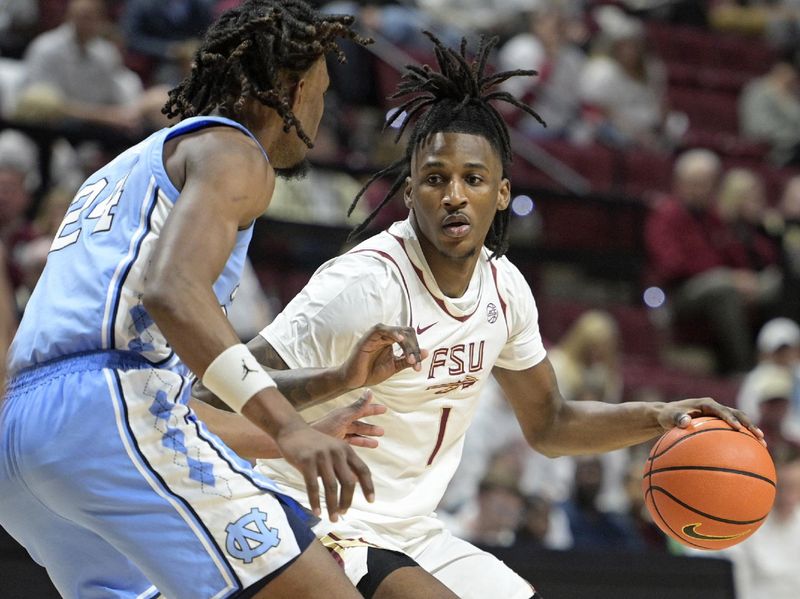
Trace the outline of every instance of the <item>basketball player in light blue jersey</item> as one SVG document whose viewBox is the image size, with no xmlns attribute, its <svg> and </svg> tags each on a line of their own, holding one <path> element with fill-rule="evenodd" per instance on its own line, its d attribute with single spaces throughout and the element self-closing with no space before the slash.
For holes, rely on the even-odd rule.
<svg viewBox="0 0 800 599">
<path fill-rule="evenodd" d="M 223 313 L 235 295 L 254 220 L 268 207 L 277 171 L 301 164 L 319 125 L 328 81 L 325 54 L 338 52 L 337 37 L 366 42 L 351 30 L 352 16 L 320 16 L 300 0 L 250 0 L 226 13 L 208 31 L 189 75 L 171 94 L 164 112 L 182 119 L 176 126 L 157 132 L 90 176 L 75 196 L 56 235 L 44 270 L 10 350 L 8 391 L 0 415 L 0 522 L 48 572 L 62 596 L 83 599 L 102 597 L 150 598 L 298 597 L 356 598 L 359 594 L 310 531 L 307 521 L 313 517 L 237 456 L 202 424 L 186 405 L 194 372 L 214 393 L 268 434 L 273 451 L 297 467 L 309 485 L 309 503 L 319 515 L 321 477 L 330 519 L 349 507 L 358 481 L 368 499 L 374 494 L 369 471 L 347 443 L 309 428 L 236 336 Z M 289 373 L 284 385 L 313 385 L 316 393 L 330 384 L 360 387 L 377 373 L 389 374 L 414 364 L 421 354 L 401 329 L 378 327 L 365 337 L 360 351 L 338 369 Z M 408 357 L 394 358 L 390 347 L 400 341 Z"/>
</svg>

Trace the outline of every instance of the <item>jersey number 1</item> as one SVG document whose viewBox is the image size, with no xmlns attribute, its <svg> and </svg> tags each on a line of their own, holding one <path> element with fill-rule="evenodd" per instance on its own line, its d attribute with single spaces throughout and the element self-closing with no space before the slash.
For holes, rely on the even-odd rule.
<svg viewBox="0 0 800 599">
<path fill-rule="evenodd" d="M 430 466 L 441 447 L 444 437 L 447 423 L 451 409 L 449 406 L 442 409 L 439 427 L 439 431 L 437 436 L 437 440 L 432 452 L 430 455 L 426 465 Z"/>
</svg>

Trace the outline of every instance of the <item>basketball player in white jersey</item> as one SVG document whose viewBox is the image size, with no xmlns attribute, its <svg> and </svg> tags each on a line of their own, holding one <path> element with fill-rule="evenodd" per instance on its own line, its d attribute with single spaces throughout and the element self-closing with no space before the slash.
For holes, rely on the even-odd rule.
<svg viewBox="0 0 800 599">
<path fill-rule="evenodd" d="M 375 176 L 399 171 L 385 202 L 401 187 L 410 217 L 321 266 L 304 289 L 249 346 L 261 363 L 270 368 L 326 367 L 344 361 L 372 322 L 413 327 L 420 344 L 428 350 L 420 371 L 406 369 L 371 387 L 378 401 L 389 409 L 369 421 L 385 430 L 377 448 L 359 451 L 372 470 L 377 493 L 373 504 L 356 495 L 351 509 L 336 522 L 325 520 L 314 529 L 365 597 L 379 599 L 404 598 L 528 599 L 537 596 L 531 585 L 493 556 L 450 534 L 433 513 L 459 462 L 464 440 L 482 387 L 493 374 L 507 395 L 531 447 L 549 456 L 603 452 L 645 441 L 676 425 L 686 426 L 693 414 L 712 414 L 761 434 L 742 413 L 705 398 L 666 403 L 629 403 L 616 405 L 587 401 L 565 401 L 560 395 L 540 336 L 536 303 L 523 275 L 504 257 L 510 185 L 505 175 L 511 156 L 505 124 L 489 100 L 502 99 L 520 105 L 512 96 L 491 90 L 496 83 L 521 72 L 485 75 L 484 68 L 492 43 L 482 43 L 474 63 L 434 40 L 440 70 L 411 68 L 397 95 L 414 94 L 394 115 L 418 115 L 404 158 Z M 284 491 L 302 502 L 305 494 L 304 481 L 282 460 L 260 460 L 259 469 L 281 483 Z M 353 400 L 352 392 L 318 406 L 316 398 L 286 393 L 308 420 Z M 237 432 L 222 425 L 219 431 L 224 438 Z M 201 408 L 213 430 L 213 414 Z M 242 421 L 239 434 L 249 426 Z"/>
</svg>

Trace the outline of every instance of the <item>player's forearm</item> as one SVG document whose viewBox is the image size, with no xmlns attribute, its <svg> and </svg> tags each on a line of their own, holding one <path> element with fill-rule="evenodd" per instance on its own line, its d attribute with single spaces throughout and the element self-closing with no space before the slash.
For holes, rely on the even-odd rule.
<svg viewBox="0 0 800 599">
<path fill-rule="evenodd" d="M 256 358 L 269 372 L 281 392 L 297 410 L 303 409 L 336 397 L 351 390 L 346 385 L 339 368 L 310 368 L 290 369 L 286 363 L 269 343 L 259 335 L 246 345 Z"/>
<path fill-rule="evenodd" d="M 274 440 L 257 426 L 241 415 L 221 410 L 199 400 L 191 399 L 189 405 L 212 433 L 216 434 L 227 445 L 240 456 L 249 459 L 269 459 L 281 457 L 281 454 Z"/>
<path fill-rule="evenodd" d="M 620 404 L 611 404 L 595 401 L 564 401 L 545 434 L 525 434 L 532 446 L 539 451 L 549 456 L 601 453 L 642 443 L 662 433 L 663 430 L 658 421 L 658 413 L 663 404 L 659 402 L 631 402 Z"/>
</svg>

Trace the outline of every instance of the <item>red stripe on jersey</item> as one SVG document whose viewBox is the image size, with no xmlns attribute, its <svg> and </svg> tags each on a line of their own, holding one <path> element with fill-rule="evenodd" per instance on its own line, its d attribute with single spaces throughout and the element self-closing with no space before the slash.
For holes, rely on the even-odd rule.
<svg viewBox="0 0 800 599">
<path fill-rule="evenodd" d="M 401 278 L 408 299 L 409 313 L 409 321 L 408 326 L 413 326 L 413 307 L 411 302 L 409 289 L 404 276 L 402 270 L 391 255 L 381 250 L 366 248 L 368 249 L 354 250 L 350 253 L 364 253 L 373 252 L 390 261 L 395 267 Z"/>
<path fill-rule="evenodd" d="M 498 275 L 496 266 L 490 261 L 490 265 L 497 294 L 500 302 L 503 315 L 506 322 L 507 329 L 508 331 L 507 308 L 507 304 L 504 299 L 500 291 L 499 286 L 497 280 Z"/>
<path fill-rule="evenodd" d="M 442 444 L 450 411 L 451 411 L 451 407 L 442 408 L 442 413 L 437 440 L 433 450 L 427 462 L 428 467 L 432 463 Z"/>
<path fill-rule="evenodd" d="M 449 311 L 444 301 L 436 296 L 430 289 L 427 284 L 424 277 L 424 273 L 416 266 L 411 258 L 405 245 L 405 241 L 402 238 L 390 233 L 398 242 L 405 253 L 412 267 L 425 288 L 434 300 L 445 313 L 452 318 L 460 322 L 463 322 L 469 319 L 477 310 L 480 305 L 480 301 L 477 301 L 475 309 L 470 313 L 463 316 L 457 316 Z"/>
</svg>

